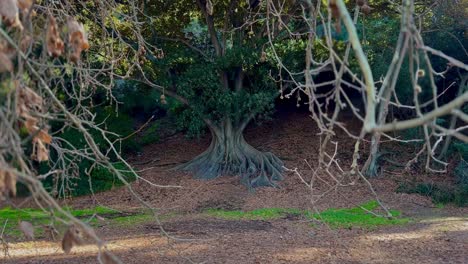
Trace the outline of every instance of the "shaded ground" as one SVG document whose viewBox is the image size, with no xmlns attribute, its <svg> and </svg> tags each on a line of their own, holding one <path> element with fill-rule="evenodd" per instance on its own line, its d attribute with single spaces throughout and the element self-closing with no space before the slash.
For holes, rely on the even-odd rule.
<svg viewBox="0 0 468 264">
<path fill-rule="evenodd" d="M 188 160 L 204 150 L 209 143 L 209 138 L 204 138 L 199 141 L 186 139 L 180 134 L 144 149 L 144 155 L 129 158 L 143 177 L 154 184 L 181 186 L 183 188 L 157 188 L 142 180 L 133 183 L 131 187 L 146 201 L 159 208 L 161 213 L 173 213 L 173 217 L 164 220 L 163 228 L 175 239 L 169 239 L 161 234 L 161 228 L 156 223 L 148 221 L 116 227 L 103 221 L 96 231 L 109 241 L 109 247 L 126 263 L 347 263 L 468 263 L 468 209 L 451 207 L 437 208 L 424 196 L 394 193 L 398 184 L 395 179 L 406 178 L 414 175 L 396 175 L 386 172 L 386 179 L 371 180 L 373 185 L 383 202 L 392 208 L 402 211 L 405 216 L 413 218 L 412 223 L 402 226 L 390 226 L 369 230 L 360 228 L 342 229 L 332 229 L 316 223 L 312 226 L 310 220 L 299 217 L 288 217 L 272 220 L 223 220 L 200 214 L 205 209 L 214 208 L 230 210 L 250 210 L 267 207 L 274 208 L 296 208 L 314 211 L 329 208 L 351 207 L 375 198 L 364 183 L 359 182 L 352 186 L 338 187 L 313 204 L 311 200 L 328 191 L 330 182 L 317 182 L 312 191 L 305 186 L 298 177 L 288 172 L 280 189 L 262 188 L 253 193 L 240 184 L 238 177 L 225 177 L 209 181 L 195 180 L 185 173 L 168 170 L 171 166 Z M 300 168 L 304 177 L 310 177 L 310 171 L 303 160 L 316 161 L 319 141 L 314 136 L 318 132 L 312 121 L 305 115 L 296 114 L 267 123 L 260 127 L 247 129 L 246 140 L 262 150 L 272 151 L 284 160 L 288 168 Z M 73 250 L 71 255 L 64 255 L 55 241 L 40 240 L 36 242 L 19 242 L 10 244 L 10 258 L 0 259 L 1 263 L 96 263 L 96 249 L 92 246 L 82 246 Z M 75 207 L 87 207 L 103 205 L 124 211 L 136 210 L 140 205 L 125 188 L 76 199 L 63 203 Z M 342 152 L 337 157 L 342 161 L 350 160 L 354 143 L 343 134 L 339 134 L 336 139 Z M 353 120 L 347 120 L 348 126 L 353 126 Z M 341 177 L 344 182 L 349 180 Z"/>
</svg>

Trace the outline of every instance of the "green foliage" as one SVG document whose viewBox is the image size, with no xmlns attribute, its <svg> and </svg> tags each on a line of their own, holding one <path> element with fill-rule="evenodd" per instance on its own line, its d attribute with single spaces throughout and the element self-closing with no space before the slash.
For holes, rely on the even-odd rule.
<svg viewBox="0 0 468 264">
<path fill-rule="evenodd" d="M 176 116 L 178 127 L 187 130 L 190 136 L 200 136 L 205 126 L 203 119 L 209 119 L 216 123 L 228 118 L 232 120 L 242 120 L 252 115 L 256 116 L 268 114 L 274 107 L 274 99 L 277 93 L 273 80 L 269 78 L 268 70 L 272 68 L 265 63 L 259 63 L 261 53 L 258 49 L 241 46 L 236 46 L 227 50 L 225 56 L 218 58 L 213 62 L 208 62 L 204 60 L 182 60 L 178 57 L 166 58 L 166 64 L 176 73 L 170 77 L 177 88 L 177 93 L 190 102 L 190 109 L 182 104 L 174 104 L 168 109 Z M 226 71 L 229 84 L 233 86 L 241 69 L 244 71 L 245 77 L 240 90 L 223 88 L 219 80 L 219 71 Z"/>
<path fill-rule="evenodd" d="M 432 201 L 436 204 L 444 204 L 453 203 L 458 206 L 464 206 L 468 205 L 468 184 L 462 184 L 457 186 L 451 187 L 444 185 L 439 185 L 432 183 L 419 183 L 415 184 L 400 184 L 396 191 L 403 193 L 413 193 L 431 197 Z"/>
<path fill-rule="evenodd" d="M 464 143 L 460 141 L 455 141 L 453 142 L 453 146 L 454 150 L 453 151 L 459 154 L 463 160 L 468 161 L 468 143 Z"/>
<path fill-rule="evenodd" d="M 138 139 L 138 143 L 143 146 L 151 144 L 159 141 L 160 138 L 159 137 L 158 132 L 160 128 L 160 123 L 156 122 L 154 122 L 146 129 L 142 132 Z"/>
<path fill-rule="evenodd" d="M 130 115 L 126 113 L 116 112 L 112 107 L 108 107 L 103 109 L 98 109 L 97 114 L 96 122 L 104 122 L 104 126 L 105 130 L 118 135 L 119 136 L 109 135 L 106 136 L 112 141 L 125 137 L 131 134 L 135 131 L 133 127 L 134 121 Z M 116 143 L 115 146 L 116 148 L 124 153 L 129 152 L 135 152 L 141 150 L 141 147 L 136 140 L 136 137 L 132 136 L 133 137 L 128 138 L 121 142 Z M 108 143 L 105 141 L 101 134 L 98 134 L 97 131 L 93 131 L 92 134 L 94 139 L 98 141 L 101 144 L 99 145 L 103 150 L 107 150 L 109 147 Z"/>
<path fill-rule="evenodd" d="M 72 195 L 75 196 L 91 194 L 91 190 L 95 192 L 99 192 L 109 190 L 115 187 L 119 187 L 125 184 L 113 174 L 110 169 L 102 166 L 98 166 L 94 168 L 90 174 L 90 177 L 80 177 L 76 184 L 77 184 L 76 188 L 72 191 Z M 131 182 L 136 180 L 136 175 L 127 169 L 125 164 L 121 162 L 113 163 L 114 168 L 120 171 L 122 175 L 127 182 Z M 91 179 L 91 181 L 88 180 Z"/>
<path fill-rule="evenodd" d="M 89 174 L 85 173 L 92 167 L 92 162 L 87 160 L 83 160 L 79 162 L 78 167 L 79 177 L 69 177 L 65 182 L 60 179 L 56 179 L 49 177 L 43 181 L 44 188 L 49 191 L 60 197 L 67 196 L 80 196 L 109 190 L 114 188 L 123 186 L 124 184 L 110 169 L 102 166 L 96 166 Z M 114 168 L 120 171 L 122 175 L 127 182 L 135 181 L 137 176 L 127 169 L 124 163 L 121 162 L 113 163 Z M 51 169 L 45 164 L 41 164 L 40 172 L 48 171 Z M 61 189 L 61 187 L 65 187 L 59 193 L 55 192 L 56 188 Z M 25 195 L 25 190 L 19 195 Z"/>
<path fill-rule="evenodd" d="M 468 185 L 468 162 L 464 161 L 466 160 L 461 160 L 455 168 L 454 173 L 457 183 L 463 185 Z"/>
<path fill-rule="evenodd" d="M 78 196 L 90 194 L 93 192 L 100 192 L 104 191 L 109 190 L 115 187 L 119 187 L 125 184 L 113 174 L 110 169 L 100 166 L 98 166 L 92 170 L 89 177 L 83 176 L 84 174 L 75 182 L 75 187 L 70 194 L 73 196 Z M 131 172 L 127 170 L 126 166 L 123 163 L 119 162 L 113 164 L 114 168 L 120 171 L 127 182 L 131 182 L 136 180 L 136 175 Z"/>
</svg>

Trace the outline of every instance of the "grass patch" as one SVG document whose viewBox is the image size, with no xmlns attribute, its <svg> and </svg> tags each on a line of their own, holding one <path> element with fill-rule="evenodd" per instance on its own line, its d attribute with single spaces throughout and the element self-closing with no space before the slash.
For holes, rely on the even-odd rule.
<svg viewBox="0 0 468 264">
<path fill-rule="evenodd" d="M 409 218 L 397 218 L 401 216 L 401 212 L 394 210 L 389 210 L 395 218 L 391 219 L 383 217 L 375 216 L 365 210 L 372 211 L 380 207 L 376 201 L 371 201 L 356 207 L 347 209 L 329 209 L 317 214 L 308 215 L 312 218 L 323 222 L 329 225 L 333 228 L 347 228 L 358 227 L 370 229 L 381 226 L 405 224 L 411 221 Z"/>
<path fill-rule="evenodd" d="M 360 227 L 370 229 L 380 226 L 405 224 L 411 221 L 409 218 L 398 218 L 401 216 L 401 212 L 394 210 L 390 211 L 395 218 L 391 219 L 376 216 L 368 212 L 377 209 L 379 206 L 377 201 L 371 201 L 353 208 L 335 209 L 329 209 L 319 213 L 310 213 L 312 212 L 296 209 L 272 208 L 264 208 L 251 211 L 231 211 L 220 209 L 208 209 L 203 214 L 214 217 L 231 220 L 270 220 L 282 218 L 292 214 L 293 215 L 303 216 L 309 219 L 313 219 L 318 220 L 329 225 L 333 228 L 343 228 Z"/>
<path fill-rule="evenodd" d="M 16 209 L 9 207 L 0 209 L 0 231 L 5 225 L 5 233 L 10 236 L 17 237 L 21 236 L 21 232 L 18 228 L 18 223 L 21 221 L 27 221 L 32 223 L 36 228 L 35 232 L 37 236 L 41 236 L 43 233 L 42 225 L 47 225 L 51 223 L 56 223 L 54 216 L 59 217 L 63 217 L 63 214 L 52 211 L 46 211 L 38 209 L 26 208 L 20 209 Z M 83 218 L 90 217 L 94 214 L 102 215 L 116 213 L 116 211 L 105 207 L 98 206 L 90 209 L 73 209 L 69 207 L 65 207 L 64 210 L 70 212 L 74 217 Z M 93 219 L 92 223 L 97 219 Z"/>
<path fill-rule="evenodd" d="M 0 233 L 6 223 L 5 235 L 16 238 L 22 237 L 22 233 L 18 228 L 18 223 L 21 221 L 27 221 L 32 223 L 35 228 L 35 233 L 36 237 L 42 237 L 44 234 L 43 226 L 54 223 L 56 228 L 63 226 L 63 223 L 56 221 L 53 216 L 59 217 L 63 217 L 62 214 L 55 212 L 55 214 L 38 209 L 25 208 L 23 209 L 15 209 L 7 207 L 0 210 Z M 154 217 L 152 213 L 148 211 L 131 213 L 123 213 L 115 210 L 100 206 L 87 209 L 73 209 L 69 207 L 65 207 L 64 210 L 69 212 L 74 216 L 81 219 L 91 225 L 97 227 L 101 222 L 96 218 L 90 218 L 95 214 L 97 214 L 105 219 L 105 223 L 112 226 L 121 227 L 125 228 L 154 221 Z M 169 214 L 159 215 L 161 221 L 166 220 L 176 215 L 176 213 L 167 213 Z"/>
<path fill-rule="evenodd" d="M 220 209 L 209 209 L 204 212 L 206 215 L 224 219 L 233 220 L 269 220 L 281 218 L 291 214 L 296 215 L 300 215 L 304 214 L 304 211 L 297 209 L 270 208 L 261 208 L 263 209 L 258 209 L 251 211 L 245 211 L 247 212 L 237 210 L 235 211 L 231 211 Z"/>
</svg>

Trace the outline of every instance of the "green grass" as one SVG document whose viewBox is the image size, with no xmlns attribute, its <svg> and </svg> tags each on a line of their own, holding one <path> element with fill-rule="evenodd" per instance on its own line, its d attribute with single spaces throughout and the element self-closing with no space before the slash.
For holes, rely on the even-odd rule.
<svg viewBox="0 0 468 264">
<path fill-rule="evenodd" d="M 405 224 L 410 222 L 410 218 L 400 218 L 401 212 L 394 210 L 390 210 L 390 211 L 394 218 L 392 219 L 376 216 L 365 210 L 372 211 L 380 207 L 376 201 L 371 201 L 356 207 L 347 209 L 329 209 L 317 214 L 308 215 L 312 218 L 323 222 L 334 228 L 347 228 L 358 227 L 370 229 L 375 228 L 380 226 Z"/>
<path fill-rule="evenodd" d="M 56 226 L 60 226 L 64 224 L 54 221 L 50 212 L 37 209 L 26 208 L 22 209 L 15 209 L 8 207 L 0 209 L 0 233 L 6 222 L 5 234 L 12 237 L 21 237 L 22 233 L 18 228 L 18 223 L 21 221 L 27 221 L 32 223 L 35 228 L 36 237 L 41 237 L 44 233 L 42 226 L 53 222 Z M 64 210 L 68 211 L 74 216 L 83 220 L 93 226 L 98 226 L 100 222 L 97 218 L 90 218 L 95 214 L 104 217 L 106 224 L 124 228 L 146 223 L 153 221 L 154 219 L 153 215 L 149 212 L 134 213 L 127 215 L 121 215 L 118 211 L 100 206 L 87 209 L 73 209 L 69 207 L 65 207 Z M 160 220 L 166 220 L 176 215 L 174 214 L 166 214 L 158 216 Z M 55 216 L 59 217 L 63 217 L 63 215 L 59 213 L 55 213 Z"/>
<path fill-rule="evenodd" d="M 290 215 L 301 216 L 307 219 L 320 221 L 327 224 L 333 228 L 346 228 L 359 227 L 369 229 L 389 225 L 399 225 L 409 223 L 410 219 L 401 217 L 401 212 L 394 210 L 390 210 L 394 218 L 390 219 L 376 216 L 366 211 L 374 211 L 379 207 L 377 201 L 371 201 L 353 208 L 329 209 L 319 213 L 314 213 L 304 210 L 289 208 L 265 208 L 248 211 L 231 211 L 220 209 L 209 209 L 203 212 L 202 215 L 230 220 L 272 220 L 286 217 Z M 0 210 L 0 231 L 6 223 L 5 234 L 14 237 L 21 237 L 21 232 L 17 227 L 19 221 L 30 221 L 36 228 L 36 236 L 41 237 L 44 231 L 40 226 L 49 224 L 54 221 L 51 212 L 28 208 L 22 209 L 14 209 L 7 207 Z M 95 227 L 99 223 L 96 218 L 90 219 L 93 214 L 97 214 L 105 217 L 108 225 L 120 227 L 129 227 L 154 221 L 153 215 L 149 212 L 144 212 L 127 215 L 119 215 L 119 212 L 105 207 L 97 206 L 97 207 L 86 209 L 73 209 L 68 207 L 63 208 L 74 216 L 82 219 Z M 160 216 L 160 220 L 166 220 L 176 215 L 174 214 L 165 214 Z M 54 215 L 60 217 L 60 214 L 56 213 Z"/>
<path fill-rule="evenodd" d="M 206 215 L 224 219 L 233 220 L 269 220 L 276 219 L 284 217 L 289 214 L 300 215 L 304 213 L 304 212 L 298 209 L 269 208 L 261 208 L 263 209 L 258 209 L 251 211 L 243 212 L 245 211 L 229 211 L 221 209 L 209 209 L 204 212 Z"/>
<path fill-rule="evenodd" d="M 14 237 L 17 237 L 21 235 L 21 232 L 18 228 L 18 223 L 21 221 L 27 221 L 32 223 L 36 228 L 35 233 L 40 236 L 43 232 L 41 226 L 49 224 L 54 221 L 53 212 L 44 211 L 39 209 L 24 208 L 22 209 L 14 209 L 10 207 L 7 207 L 0 209 L 0 233 L 5 225 L 5 233 Z M 83 218 L 90 217 L 95 213 L 101 215 L 116 213 L 116 211 L 105 207 L 98 206 L 93 208 L 87 209 L 74 209 L 67 207 L 64 208 L 64 210 L 70 212 L 74 216 L 79 218 Z M 55 211 L 55 216 L 59 217 L 63 217 L 63 215 Z M 93 219 L 92 223 L 97 219 Z"/>
<path fill-rule="evenodd" d="M 110 225 L 114 226 L 123 227 L 129 227 L 147 223 L 152 222 L 155 220 L 154 215 L 150 212 L 146 212 L 142 213 L 125 216 L 121 216 L 110 219 Z M 159 220 L 162 221 L 169 219 L 177 215 L 176 213 L 169 213 L 167 214 L 163 214 L 158 216 Z"/>
<path fill-rule="evenodd" d="M 347 209 L 329 209 L 319 213 L 312 213 L 307 211 L 296 209 L 272 208 L 264 208 L 251 211 L 231 211 L 219 209 L 208 209 L 203 214 L 214 217 L 231 220 L 270 220 L 282 218 L 290 214 L 297 215 L 301 215 L 309 219 L 315 219 L 327 224 L 333 228 L 343 228 L 360 227 L 369 229 L 386 225 L 398 225 L 410 222 L 410 218 L 401 218 L 401 212 L 394 210 L 390 211 L 394 217 L 392 220 L 384 217 L 378 217 L 366 211 L 372 211 L 378 208 L 378 203 L 375 201 L 371 201 L 356 207 Z"/>
</svg>

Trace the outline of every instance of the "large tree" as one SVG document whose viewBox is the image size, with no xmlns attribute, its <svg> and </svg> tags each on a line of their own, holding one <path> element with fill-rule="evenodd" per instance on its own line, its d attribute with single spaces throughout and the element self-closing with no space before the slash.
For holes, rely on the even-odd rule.
<svg viewBox="0 0 468 264">
<path fill-rule="evenodd" d="M 279 95 L 278 88 L 270 74 L 274 67 L 267 62 L 266 51 L 269 45 L 269 30 L 280 31 L 277 24 L 268 25 L 266 21 L 265 5 L 258 1 L 241 1 L 237 0 L 221 1 L 198 0 L 190 3 L 186 1 L 150 1 L 146 7 L 147 35 L 152 35 L 153 42 L 165 51 L 166 56 L 157 60 L 150 59 L 146 65 L 152 68 L 152 76 L 143 76 L 144 81 L 163 92 L 162 102 L 166 101 L 165 95 L 169 95 L 185 105 L 192 112 L 192 117 L 202 120 L 211 133 L 212 140 L 208 149 L 196 158 L 178 168 L 195 173 L 196 177 L 210 179 L 224 174 L 242 176 L 242 182 L 251 187 L 262 186 L 276 186 L 275 182 L 282 179 L 282 161 L 273 154 L 262 152 L 249 145 L 244 138 L 243 133 L 250 121 L 272 109 L 275 96 Z M 283 8 L 292 8 L 294 4 L 285 2 Z"/>
</svg>

